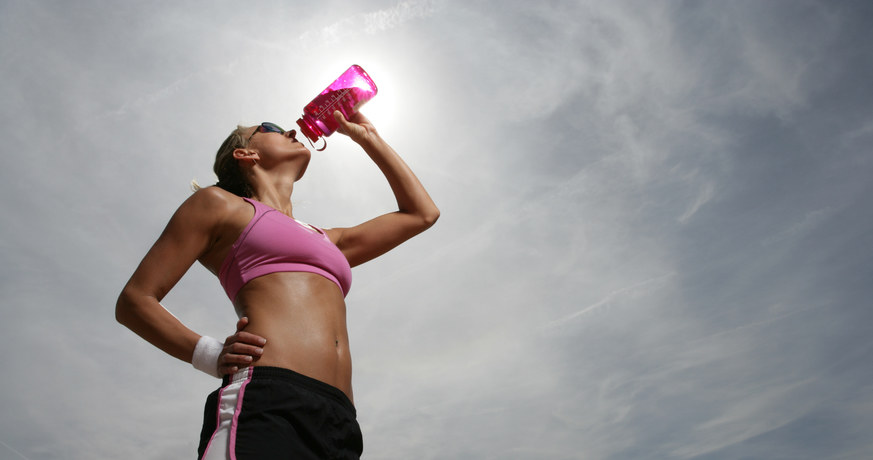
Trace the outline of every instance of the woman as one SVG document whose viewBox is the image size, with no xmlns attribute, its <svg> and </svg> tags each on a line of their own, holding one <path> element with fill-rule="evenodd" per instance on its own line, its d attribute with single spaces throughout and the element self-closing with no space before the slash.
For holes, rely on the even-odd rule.
<svg viewBox="0 0 873 460">
<path fill-rule="evenodd" d="M 198 458 L 294 459 L 359 458 L 362 448 L 360 429 L 356 421 L 351 382 L 351 365 L 344 298 L 350 286 L 350 268 L 371 260 L 430 227 L 439 218 L 439 210 L 412 171 L 359 112 L 348 120 L 338 111 L 334 113 L 341 132 L 359 144 L 381 170 L 394 193 L 399 209 L 350 228 L 321 229 L 293 220 L 291 196 L 295 182 L 303 176 L 312 154 L 296 137 L 296 131 L 285 131 L 271 123 L 235 129 L 219 149 L 214 167 L 220 181 L 215 186 L 197 190 L 178 209 L 121 292 L 116 308 L 117 320 L 160 349 L 213 375 L 224 375 L 223 386 L 208 397 Z M 196 260 L 219 277 L 240 318 L 236 332 L 223 343 L 189 330 L 159 303 Z"/>
</svg>

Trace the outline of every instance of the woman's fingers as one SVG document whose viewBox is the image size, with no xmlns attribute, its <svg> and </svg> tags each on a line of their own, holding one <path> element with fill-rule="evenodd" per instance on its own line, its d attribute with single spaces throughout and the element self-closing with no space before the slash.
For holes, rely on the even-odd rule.
<svg viewBox="0 0 873 460">
<path fill-rule="evenodd" d="M 249 366 L 259 358 L 264 351 L 260 348 L 238 344 L 234 344 L 231 346 L 226 347 L 219 359 L 218 367 L 221 374 L 232 374 L 236 372 L 240 369 Z"/>
<path fill-rule="evenodd" d="M 352 129 L 351 124 L 339 110 L 335 110 L 333 114 L 334 118 L 337 122 L 339 124 L 338 131 L 342 134 L 350 135 L 350 129 Z"/>
<path fill-rule="evenodd" d="M 265 345 L 266 339 L 258 335 L 242 331 L 247 326 L 249 321 L 247 317 L 243 316 L 237 323 L 237 332 L 233 335 L 228 337 L 225 343 L 230 343 L 241 342 L 259 346 Z"/>
<path fill-rule="evenodd" d="M 248 324 L 248 317 L 241 317 L 237 324 L 237 333 L 227 337 L 222 351 L 219 357 L 219 371 L 223 374 L 231 374 L 236 372 L 240 369 L 248 366 L 259 358 L 263 353 L 263 347 L 266 343 L 266 339 L 258 335 L 242 331 Z"/>
<path fill-rule="evenodd" d="M 261 346 L 266 345 L 266 339 L 258 335 L 246 332 L 239 332 L 232 337 L 236 337 L 236 341 L 235 339 L 234 342 L 239 342 L 252 345 Z"/>
<path fill-rule="evenodd" d="M 339 125 L 338 131 L 350 137 L 357 142 L 365 136 L 375 132 L 375 128 L 369 120 L 360 112 L 356 112 L 348 119 L 346 119 L 342 112 L 337 110 L 332 114 Z"/>
<path fill-rule="evenodd" d="M 235 342 L 237 343 L 226 344 L 224 349 L 226 354 L 235 355 L 246 355 L 256 357 L 260 357 L 263 353 L 263 348 L 255 345 L 245 344 L 247 343 Z"/>
<path fill-rule="evenodd" d="M 243 362 L 239 360 L 250 362 L 259 357 L 263 354 L 263 349 L 260 345 L 264 343 L 264 339 L 252 334 L 248 334 L 253 337 L 248 342 L 244 341 L 237 341 L 232 339 L 237 335 L 229 337 L 225 344 L 221 359 L 236 362 Z"/>
</svg>

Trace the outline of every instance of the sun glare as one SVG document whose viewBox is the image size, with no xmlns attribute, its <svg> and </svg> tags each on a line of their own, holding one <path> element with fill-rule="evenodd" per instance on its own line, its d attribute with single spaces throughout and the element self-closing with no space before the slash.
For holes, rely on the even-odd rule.
<svg viewBox="0 0 873 460">
<path fill-rule="evenodd" d="M 382 66 L 375 63 L 368 66 L 366 62 L 359 64 L 366 70 L 377 86 L 377 93 L 375 97 L 369 101 L 361 108 L 361 112 L 366 115 L 381 132 L 388 132 L 393 130 L 395 108 L 395 95 L 398 90 L 394 83 L 394 79 L 388 67 Z"/>
</svg>

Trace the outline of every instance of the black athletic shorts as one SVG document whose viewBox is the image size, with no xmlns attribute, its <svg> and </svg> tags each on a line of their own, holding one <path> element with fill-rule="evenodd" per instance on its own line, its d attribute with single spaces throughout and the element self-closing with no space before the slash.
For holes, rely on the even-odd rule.
<svg viewBox="0 0 873 460">
<path fill-rule="evenodd" d="M 248 367 L 231 376 L 225 376 L 222 387 L 209 395 L 205 407 L 204 420 L 198 451 L 198 459 L 206 460 L 219 459 L 260 460 L 285 459 L 340 460 L 359 459 L 363 449 L 362 434 L 356 419 L 356 410 L 346 395 L 336 387 L 287 369 L 271 367 Z"/>
</svg>

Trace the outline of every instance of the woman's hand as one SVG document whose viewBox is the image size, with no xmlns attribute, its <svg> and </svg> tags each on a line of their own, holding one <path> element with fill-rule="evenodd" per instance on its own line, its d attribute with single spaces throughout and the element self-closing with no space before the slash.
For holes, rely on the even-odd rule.
<svg viewBox="0 0 873 460">
<path fill-rule="evenodd" d="M 339 126 L 337 131 L 348 136 L 354 141 L 359 144 L 367 140 L 371 140 L 377 136 L 377 132 L 374 126 L 361 112 L 357 112 L 348 119 L 338 110 L 333 113 L 334 118 L 338 122 Z"/>
<path fill-rule="evenodd" d="M 218 359 L 218 370 L 220 375 L 233 374 L 241 369 L 249 366 L 260 358 L 263 352 L 263 347 L 266 343 L 266 339 L 262 337 L 243 331 L 248 323 L 248 317 L 242 317 L 237 324 L 237 329 L 236 333 L 228 337 L 224 343 L 224 347 Z"/>
</svg>

